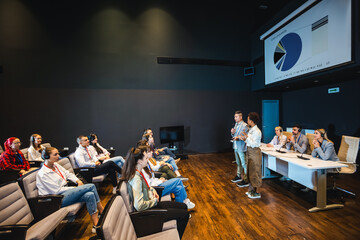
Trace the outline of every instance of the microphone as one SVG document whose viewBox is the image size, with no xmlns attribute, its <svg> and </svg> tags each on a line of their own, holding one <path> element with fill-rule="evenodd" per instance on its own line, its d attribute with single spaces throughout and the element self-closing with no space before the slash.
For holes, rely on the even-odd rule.
<svg viewBox="0 0 360 240">
<path fill-rule="evenodd" d="M 283 144 L 280 148 L 275 151 L 281 153 L 286 153 L 286 151 L 281 151 L 281 147 L 282 149 L 286 144 L 287 143 Z"/>
<path fill-rule="evenodd" d="M 310 158 L 303 157 L 303 153 L 304 154 L 303 152 L 300 156 L 298 155 L 296 156 L 300 159 L 305 160 L 310 160 Z"/>
</svg>

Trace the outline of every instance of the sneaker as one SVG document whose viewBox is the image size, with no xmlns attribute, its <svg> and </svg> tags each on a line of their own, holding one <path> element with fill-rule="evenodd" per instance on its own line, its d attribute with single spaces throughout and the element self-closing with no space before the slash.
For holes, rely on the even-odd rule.
<svg viewBox="0 0 360 240">
<path fill-rule="evenodd" d="M 241 188 L 246 187 L 250 186 L 249 185 L 249 183 L 247 183 L 243 180 L 235 185 L 237 185 L 237 186 Z"/>
<path fill-rule="evenodd" d="M 261 198 L 261 194 L 256 192 L 250 192 L 248 195 L 249 198 L 254 199 Z"/>
<path fill-rule="evenodd" d="M 179 178 L 183 181 L 188 181 L 190 179 L 180 176 L 182 175 L 178 176 L 175 178 Z"/>
<path fill-rule="evenodd" d="M 239 182 L 243 180 L 239 177 L 239 176 L 235 176 L 235 178 L 230 181 L 234 183 Z"/>
<path fill-rule="evenodd" d="M 300 191 L 305 192 L 310 192 L 310 189 L 306 187 L 306 188 L 301 189 Z"/>
<path fill-rule="evenodd" d="M 193 209 L 195 206 L 194 202 L 193 204 L 190 200 L 185 203 L 186 204 L 188 209 Z"/>
<path fill-rule="evenodd" d="M 97 227 L 93 225 L 92 229 L 92 233 L 96 234 L 96 231 Z"/>
<path fill-rule="evenodd" d="M 116 194 L 116 188 L 118 187 L 113 187 L 113 189 L 112 193 L 115 194 Z"/>
<path fill-rule="evenodd" d="M 251 190 L 244 193 L 248 196 L 250 195 L 248 194 L 250 194 L 255 190 Z"/>
</svg>

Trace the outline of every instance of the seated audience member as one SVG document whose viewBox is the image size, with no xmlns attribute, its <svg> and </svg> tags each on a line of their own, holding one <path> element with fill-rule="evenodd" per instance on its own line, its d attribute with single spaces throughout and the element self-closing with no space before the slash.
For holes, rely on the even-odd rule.
<svg viewBox="0 0 360 240">
<path fill-rule="evenodd" d="M 313 142 L 314 146 L 314 150 L 312 152 L 312 156 L 324 160 L 339 161 L 339 159 L 336 154 L 333 142 L 328 139 L 327 136 L 326 131 L 323 129 L 316 129 L 314 133 L 314 138 Z"/>
<path fill-rule="evenodd" d="M 302 154 L 310 154 L 311 152 L 309 144 L 307 137 L 303 134 L 301 132 L 302 128 L 301 126 L 296 124 L 296 125 L 293 126 L 292 131 L 293 136 L 290 137 L 290 139 L 287 139 L 286 149 L 290 150 L 292 146 L 294 150 L 294 151 L 298 152 Z"/>
<path fill-rule="evenodd" d="M 154 138 L 153 133 L 151 129 L 152 128 L 147 128 L 149 129 L 145 129 L 144 133 L 142 138 L 143 140 L 147 138 L 145 135 L 150 134 L 153 139 L 150 145 L 150 146 L 152 149 L 152 150 L 156 156 L 163 155 L 168 155 L 174 159 L 176 163 L 180 161 L 180 158 L 176 158 L 175 154 L 167 147 L 160 148 L 156 148 Z"/>
<path fill-rule="evenodd" d="M 28 150 L 28 160 L 31 161 L 43 161 L 41 157 L 41 155 L 42 151 L 46 148 L 41 145 L 42 141 L 42 137 L 38 134 L 33 134 L 30 138 L 30 146 Z"/>
<path fill-rule="evenodd" d="M 149 145 L 152 150 L 153 154 L 153 157 L 158 161 L 163 161 L 170 164 L 171 165 L 173 169 L 172 169 L 179 178 L 183 178 L 179 172 L 178 169 L 178 167 L 174 159 L 168 155 L 159 155 L 155 154 L 151 146 L 154 142 L 153 138 L 151 134 L 147 134 L 144 136 L 146 141 L 147 141 Z"/>
<path fill-rule="evenodd" d="M 283 134 L 283 130 L 281 126 L 277 126 L 275 129 L 275 134 L 276 134 L 270 143 L 266 144 L 267 147 L 274 147 L 275 149 L 279 149 L 286 146 L 287 137 Z"/>
<path fill-rule="evenodd" d="M 122 156 L 118 156 L 111 158 L 110 157 L 110 153 L 98 143 L 98 138 L 96 134 L 90 134 L 88 138 L 89 138 L 90 144 L 89 148 L 90 148 L 98 160 L 102 160 L 103 162 L 104 163 L 108 161 L 112 161 L 115 162 L 121 169 L 123 166 L 125 161 Z"/>
<path fill-rule="evenodd" d="M 189 219 L 189 214 L 187 210 L 187 204 L 180 202 L 175 202 L 167 201 L 159 202 L 159 197 L 155 189 L 149 186 L 149 184 L 141 171 L 147 166 L 148 158 L 146 152 L 146 148 L 131 148 L 127 154 L 125 163 L 123 169 L 122 176 L 122 180 L 126 182 L 128 187 L 129 191 L 130 198 L 134 205 L 134 207 L 137 211 L 141 211 L 153 208 L 167 209 L 165 221 L 173 220 L 177 220 L 177 228 L 180 238 L 182 237 Z"/>
<path fill-rule="evenodd" d="M 261 198 L 260 189 L 262 182 L 262 174 L 261 170 L 262 160 L 262 154 L 260 149 L 262 133 L 260 129 L 256 126 L 259 120 L 259 114 L 255 112 L 250 112 L 247 119 L 247 123 L 250 127 L 249 132 L 244 134 L 240 136 L 240 140 L 241 139 L 246 142 L 247 146 L 246 158 L 247 162 L 249 185 L 248 183 L 249 189 L 247 193 L 246 193 L 249 198 L 253 199 L 257 198 Z M 241 186 L 237 184 L 240 187 L 248 186 L 245 184 Z"/>
<path fill-rule="evenodd" d="M 173 193 L 175 196 L 175 201 L 185 203 L 189 209 L 195 208 L 195 204 L 190 201 L 187 197 L 186 191 L 181 179 L 177 178 L 173 178 L 169 180 L 167 180 L 164 178 L 156 178 L 152 169 L 148 161 L 147 167 L 145 167 L 142 171 L 146 179 L 150 186 L 163 186 L 164 188 L 162 195 L 163 196 Z M 149 146 L 140 146 L 139 149 L 143 149 L 144 148 L 146 149 L 146 153 L 148 158 L 151 157 L 152 153 Z"/>
<path fill-rule="evenodd" d="M 4 171 L 20 170 L 19 172 L 19 176 L 21 176 L 27 173 L 30 169 L 30 164 L 25 158 L 23 154 L 19 149 L 20 149 L 21 143 L 19 139 L 14 137 L 11 137 L 6 140 L 4 144 L 5 150 L 1 155 L 0 158 L 0 169 Z"/>
<path fill-rule="evenodd" d="M 57 149 L 52 147 L 47 147 L 42 151 L 42 156 L 45 162 L 37 174 L 36 179 L 36 185 L 38 189 L 39 195 L 60 194 L 64 196 L 62 199 L 61 206 L 64 207 L 80 202 L 85 202 L 87 207 L 88 212 L 91 217 L 93 224 L 92 232 L 96 233 L 95 225 L 97 225 L 99 218 L 97 210 L 101 214 L 104 209 L 100 201 L 98 193 L 94 184 L 83 184 L 76 176 L 65 169 L 56 162 L 59 160 L 59 153 Z M 76 187 L 71 187 L 67 186 L 67 181 L 69 180 L 79 185 Z"/>
<path fill-rule="evenodd" d="M 116 191 L 117 181 L 116 173 L 117 171 L 120 175 L 121 173 L 121 168 L 112 161 L 109 161 L 105 163 L 101 164 L 101 163 L 92 152 L 88 149 L 89 143 L 88 137 L 82 135 L 77 138 L 78 145 L 80 146 L 76 149 L 75 154 L 75 158 L 76 162 L 79 167 L 95 167 L 94 173 L 94 177 L 99 175 L 108 174 L 111 179 L 111 180 L 113 187 L 113 193 L 117 192 Z"/>
<path fill-rule="evenodd" d="M 162 173 L 161 177 L 166 179 L 168 180 L 177 177 L 173 170 L 173 168 L 170 164 L 163 161 L 157 161 L 153 158 L 152 157 L 152 153 L 150 149 L 150 151 L 149 162 L 150 166 L 153 171 L 161 172 Z M 137 142 L 137 147 L 146 146 L 150 147 L 149 146 L 148 142 L 145 140 L 141 140 Z M 185 179 L 181 179 L 184 181 L 185 181 Z"/>
</svg>

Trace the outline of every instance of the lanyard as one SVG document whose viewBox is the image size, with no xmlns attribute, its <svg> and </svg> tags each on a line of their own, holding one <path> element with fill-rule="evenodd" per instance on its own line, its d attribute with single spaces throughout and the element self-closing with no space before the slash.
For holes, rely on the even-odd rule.
<svg viewBox="0 0 360 240">
<path fill-rule="evenodd" d="M 143 174 L 142 175 L 142 171 L 141 173 L 140 171 L 136 169 L 137 172 L 139 172 L 145 181 L 147 185 L 148 188 L 150 188 L 148 183 Z"/>
<path fill-rule="evenodd" d="M 57 171 L 54 170 L 49 167 L 45 164 L 43 165 L 47 167 L 56 173 L 65 181 L 66 181 L 62 174 L 58 169 L 55 165 L 55 167 Z"/>
<path fill-rule="evenodd" d="M 92 158 L 87 148 L 88 147 L 85 148 L 90 159 L 91 161 Z"/>
<path fill-rule="evenodd" d="M 21 162 L 21 164 L 23 164 L 23 160 L 20 154 L 15 154 L 15 157 L 19 159 Z"/>
<path fill-rule="evenodd" d="M 296 145 L 299 141 L 301 136 L 301 132 L 298 138 L 296 142 L 295 140 Z"/>
</svg>

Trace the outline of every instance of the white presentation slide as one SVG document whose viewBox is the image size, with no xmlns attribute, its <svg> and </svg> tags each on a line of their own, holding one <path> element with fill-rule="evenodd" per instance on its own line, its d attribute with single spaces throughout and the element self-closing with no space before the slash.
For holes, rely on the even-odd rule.
<svg viewBox="0 0 360 240">
<path fill-rule="evenodd" d="M 264 53 L 265 63 L 265 85 L 270 84 L 305 74 L 328 68 L 351 61 L 351 0 L 323 0 L 289 23 L 265 39 L 264 43 L 265 55 Z"/>
</svg>

